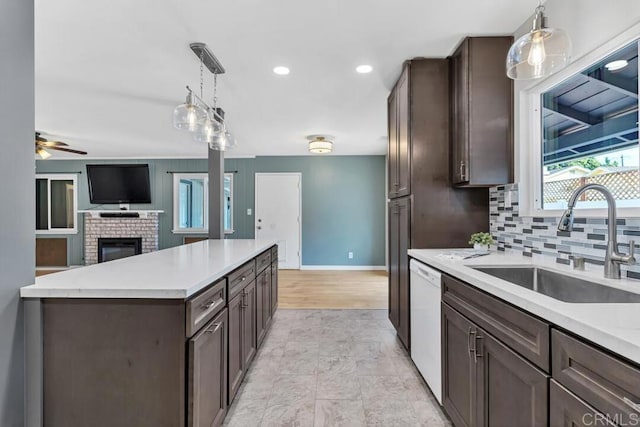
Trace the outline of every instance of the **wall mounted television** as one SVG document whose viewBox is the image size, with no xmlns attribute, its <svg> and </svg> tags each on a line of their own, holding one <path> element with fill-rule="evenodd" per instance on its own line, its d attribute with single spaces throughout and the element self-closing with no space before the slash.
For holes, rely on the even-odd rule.
<svg viewBox="0 0 640 427">
<path fill-rule="evenodd" d="M 90 165 L 86 165 L 88 181 L 90 202 L 94 204 L 144 203 L 151 203 L 151 197 L 149 171 L 148 164 L 98 164 Z"/>
</svg>

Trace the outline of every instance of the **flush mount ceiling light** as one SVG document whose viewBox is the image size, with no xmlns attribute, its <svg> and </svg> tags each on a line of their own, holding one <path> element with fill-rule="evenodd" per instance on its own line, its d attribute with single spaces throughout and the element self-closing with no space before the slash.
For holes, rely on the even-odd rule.
<svg viewBox="0 0 640 427">
<path fill-rule="evenodd" d="M 373 69 L 374 68 L 370 65 L 363 64 L 356 67 L 356 71 L 361 74 L 365 74 L 370 73 Z"/>
<path fill-rule="evenodd" d="M 605 65 L 605 68 L 609 71 L 617 71 L 624 68 L 628 65 L 628 61 L 623 59 L 624 60 L 615 60 L 610 62 Z"/>
<path fill-rule="evenodd" d="M 544 14 L 544 7 L 540 1 L 535 13 L 532 30 L 515 41 L 508 53 L 506 63 L 506 72 L 508 77 L 515 80 L 537 79 L 548 76 L 562 69 L 569 63 L 571 55 L 571 42 L 567 34 L 564 30 L 546 27 L 546 18 Z"/>
<path fill-rule="evenodd" d="M 236 145 L 235 140 L 225 125 L 224 118 L 224 111 L 217 107 L 217 74 L 224 74 L 225 70 L 218 60 L 204 43 L 191 43 L 190 48 L 200 60 L 200 96 L 196 95 L 187 85 L 188 93 L 184 104 L 178 105 L 173 111 L 173 124 L 175 128 L 192 132 L 195 141 L 209 144 L 210 149 L 223 151 Z M 203 75 L 205 66 L 214 75 L 213 100 L 213 107 L 204 101 L 203 91 L 204 81 Z"/>
<path fill-rule="evenodd" d="M 287 75 L 290 73 L 290 69 L 288 67 L 284 66 L 275 66 L 277 67 L 273 68 L 273 72 L 278 75 Z"/>
<path fill-rule="evenodd" d="M 318 154 L 324 154 L 331 153 L 333 149 L 333 137 L 329 135 L 310 135 L 306 137 L 308 141 L 309 139 L 308 148 L 311 153 Z"/>
</svg>

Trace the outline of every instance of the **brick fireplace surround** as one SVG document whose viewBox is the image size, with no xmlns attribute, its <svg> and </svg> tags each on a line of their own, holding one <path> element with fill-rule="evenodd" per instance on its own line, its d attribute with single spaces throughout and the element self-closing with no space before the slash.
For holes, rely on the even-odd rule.
<svg viewBox="0 0 640 427">
<path fill-rule="evenodd" d="M 86 265 L 96 264 L 98 261 L 98 238 L 142 238 L 142 253 L 146 253 L 158 250 L 158 233 L 159 223 L 158 212 L 150 212 L 142 214 L 138 218 L 122 217 L 101 217 L 94 213 L 84 212 L 84 238 L 85 260 Z"/>
</svg>

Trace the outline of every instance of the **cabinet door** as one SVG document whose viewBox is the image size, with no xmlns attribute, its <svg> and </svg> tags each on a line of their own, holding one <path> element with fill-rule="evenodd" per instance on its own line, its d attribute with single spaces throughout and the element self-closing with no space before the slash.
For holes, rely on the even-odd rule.
<svg viewBox="0 0 640 427">
<path fill-rule="evenodd" d="M 387 158 L 388 188 L 388 195 L 389 199 L 397 197 L 398 187 L 399 187 L 398 174 L 398 135 L 397 112 L 397 101 L 396 92 L 394 89 L 389 96 L 388 103 L 388 154 Z"/>
<path fill-rule="evenodd" d="M 398 336 L 406 348 L 410 349 L 410 309 L 409 258 L 407 252 L 410 247 L 410 227 L 411 201 L 409 197 L 398 199 L 398 263 L 398 326 L 397 328 Z"/>
<path fill-rule="evenodd" d="M 388 281 L 389 285 L 388 294 L 389 303 L 388 316 L 390 321 L 397 330 L 399 326 L 399 238 L 399 223 L 400 211 L 396 200 L 393 200 L 388 203 L 389 233 L 388 241 L 389 247 L 388 255 L 389 259 L 389 274 Z"/>
<path fill-rule="evenodd" d="M 549 425 L 552 427 L 577 427 L 600 426 L 604 427 L 609 426 L 614 427 L 613 418 L 600 413 L 585 402 L 553 380 L 550 380 L 550 421 Z"/>
<path fill-rule="evenodd" d="M 548 376 L 533 365 L 481 329 L 478 329 L 476 334 L 471 338 L 471 347 L 474 353 L 474 361 L 476 365 L 476 378 L 477 426 L 546 426 L 548 417 Z"/>
<path fill-rule="evenodd" d="M 257 350 L 256 331 L 256 282 L 254 280 L 244 288 L 241 295 L 242 299 L 242 357 L 243 363 L 242 367 L 244 371 L 246 371 Z"/>
<path fill-rule="evenodd" d="M 459 184 L 466 183 L 469 179 L 468 175 L 469 161 L 469 115 L 468 111 L 469 101 L 468 60 L 468 38 L 459 47 L 450 59 L 450 74 L 451 72 L 450 84 L 451 98 L 450 96 L 451 120 L 451 158 L 452 178 L 453 184 Z"/>
<path fill-rule="evenodd" d="M 266 331 L 269 307 L 265 305 L 265 293 L 269 293 L 270 289 L 267 285 L 267 275 L 265 270 L 256 276 L 256 328 L 257 344 L 259 348 L 266 333 Z"/>
<path fill-rule="evenodd" d="M 227 310 L 224 310 L 189 341 L 188 400 L 188 426 L 193 427 L 210 427 L 221 426 L 227 410 L 226 382 L 227 374 Z"/>
<path fill-rule="evenodd" d="M 397 132 L 398 156 L 397 161 L 398 187 L 396 197 L 407 196 L 411 193 L 411 170 L 411 150 L 410 127 L 410 91 L 409 69 L 410 65 L 406 65 L 398 82 L 396 87 L 397 107 Z"/>
<path fill-rule="evenodd" d="M 275 313 L 278 305 L 278 267 L 277 262 L 271 263 L 271 312 L 272 318 Z"/>
<path fill-rule="evenodd" d="M 228 304 L 229 326 L 229 336 L 228 341 L 229 349 L 228 372 L 228 390 L 229 404 L 232 402 L 241 383 L 244 373 L 244 360 L 242 352 L 243 340 L 243 320 L 242 297 L 242 293 L 238 293 Z"/>
<path fill-rule="evenodd" d="M 442 359 L 443 381 L 443 406 L 456 427 L 472 427 L 476 425 L 476 390 L 475 386 L 476 365 L 471 354 L 471 342 L 477 330 L 474 324 L 446 304 L 442 303 L 442 349 L 443 355 Z"/>
</svg>

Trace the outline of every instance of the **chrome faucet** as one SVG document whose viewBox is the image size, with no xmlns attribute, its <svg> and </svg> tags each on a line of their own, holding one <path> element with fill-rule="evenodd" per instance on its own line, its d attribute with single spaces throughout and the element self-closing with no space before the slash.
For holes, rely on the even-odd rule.
<svg viewBox="0 0 640 427">
<path fill-rule="evenodd" d="M 573 211 L 577 200 L 580 195 L 586 191 L 593 190 L 597 191 L 604 195 L 608 206 L 608 241 L 606 251 L 604 269 L 604 274 L 605 278 L 620 279 L 620 265 L 625 264 L 630 265 L 635 263 L 634 252 L 635 241 L 629 241 L 629 254 L 625 255 L 618 252 L 617 233 L 617 220 L 615 199 L 609 190 L 605 187 L 599 184 L 586 184 L 576 189 L 571 196 L 568 203 L 568 208 L 563 214 L 559 222 L 558 227 L 558 231 L 572 231 L 574 218 Z"/>
</svg>

